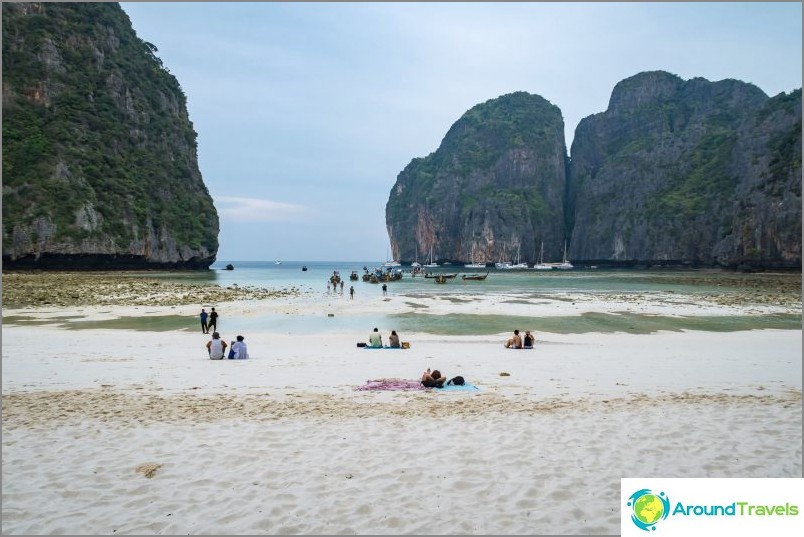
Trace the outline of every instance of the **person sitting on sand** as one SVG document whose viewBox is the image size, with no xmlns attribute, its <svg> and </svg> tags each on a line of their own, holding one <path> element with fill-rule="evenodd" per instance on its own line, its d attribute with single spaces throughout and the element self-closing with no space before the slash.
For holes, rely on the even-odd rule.
<svg viewBox="0 0 804 537">
<path fill-rule="evenodd" d="M 433 370 L 431 374 L 431 371 L 429 367 L 423 374 L 421 380 L 421 384 L 426 387 L 433 387 L 442 388 L 447 379 L 441 374 L 439 370 Z"/>
<path fill-rule="evenodd" d="M 392 330 L 391 334 L 389 337 L 389 346 L 392 348 L 401 348 L 399 337 L 396 332 Z"/>
<path fill-rule="evenodd" d="M 206 344 L 209 354 L 210 359 L 215 360 L 220 360 L 224 358 L 225 352 L 227 345 L 225 341 L 221 340 L 219 332 L 213 332 L 211 340 Z"/>
<path fill-rule="evenodd" d="M 243 335 L 238 335 L 235 342 L 233 343 L 231 348 L 234 352 L 234 356 L 233 359 L 248 359 L 247 345 L 245 344 Z"/>
<path fill-rule="evenodd" d="M 382 348 L 383 346 L 381 335 L 376 327 L 375 327 L 369 338 L 369 346 L 373 348 Z"/>
<path fill-rule="evenodd" d="M 524 335 L 523 348 L 526 349 L 532 349 L 535 341 L 535 337 L 532 335 L 530 330 L 526 330 L 525 337 Z"/>
<path fill-rule="evenodd" d="M 505 348 L 520 349 L 523 347 L 522 340 L 519 334 L 519 330 L 515 328 L 513 337 L 507 340 L 505 344 Z"/>
</svg>

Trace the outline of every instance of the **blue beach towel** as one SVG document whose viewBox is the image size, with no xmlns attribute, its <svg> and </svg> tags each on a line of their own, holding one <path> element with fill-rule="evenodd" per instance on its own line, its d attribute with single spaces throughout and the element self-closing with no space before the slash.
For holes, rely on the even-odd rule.
<svg viewBox="0 0 804 537">
<path fill-rule="evenodd" d="M 448 391 L 478 391 L 479 389 L 478 387 L 468 383 L 462 385 L 446 385 L 441 388 L 433 388 L 434 390 L 443 392 Z"/>
<path fill-rule="evenodd" d="M 387 349 L 394 350 L 403 350 L 403 348 L 401 347 L 389 347 L 391 346 L 376 347 L 367 346 L 361 348 L 372 350 L 383 350 Z"/>
</svg>

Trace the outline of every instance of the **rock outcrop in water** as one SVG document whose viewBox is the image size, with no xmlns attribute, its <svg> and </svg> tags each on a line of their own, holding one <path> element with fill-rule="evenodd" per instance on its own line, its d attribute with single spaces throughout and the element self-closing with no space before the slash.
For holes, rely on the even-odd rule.
<svg viewBox="0 0 804 537">
<path fill-rule="evenodd" d="M 3 260 L 5 268 L 206 268 L 214 261 L 218 246 L 218 216 L 197 166 L 196 134 L 186 112 L 186 99 L 179 85 L 156 55 L 156 46 L 138 39 L 120 5 L 111 3 L 3 3 Z"/>
<path fill-rule="evenodd" d="M 801 263 L 801 90 L 769 99 L 758 87 L 735 80 L 712 82 L 698 78 L 686 81 L 665 72 L 641 73 L 619 83 L 613 91 L 607 111 L 581 120 L 573 142 L 567 201 L 571 232 L 571 258 L 593 262 L 654 263 L 733 266 L 798 267 Z"/>
<path fill-rule="evenodd" d="M 431 246 L 441 260 L 464 262 L 471 260 L 474 246 L 476 261 L 495 262 L 505 247 L 508 260 L 519 243 L 523 261 L 536 262 L 543 239 L 545 261 L 561 260 L 564 240 L 568 241 L 570 258 L 577 264 L 629 265 L 648 264 L 796 268 L 801 266 L 801 90 L 770 98 L 754 85 L 734 80 L 712 82 L 699 78 L 686 81 L 666 72 L 646 72 L 622 81 L 614 88 L 607 111 L 583 119 L 577 127 L 570 160 L 566 166 L 561 112 L 542 98 L 518 92 L 474 107 L 451 128 L 438 150 L 426 158 L 413 160 L 398 176 L 386 209 L 386 221 L 395 259 L 409 262 L 426 257 Z"/>
<path fill-rule="evenodd" d="M 560 253 L 565 236 L 563 203 L 566 177 L 566 150 L 563 133 L 564 125 L 560 110 L 540 96 L 517 91 L 471 108 L 452 126 L 435 152 L 424 158 L 415 159 L 399 174 L 386 207 L 386 219 L 394 258 L 410 262 L 416 259 L 423 261 L 433 252 L 434 257 L 443 261 L 496 262 L 501 256 L 510 261 L 519 250 L 522 259 L 536 259 L 543 240 L 545 251 Z"/>
</svg>

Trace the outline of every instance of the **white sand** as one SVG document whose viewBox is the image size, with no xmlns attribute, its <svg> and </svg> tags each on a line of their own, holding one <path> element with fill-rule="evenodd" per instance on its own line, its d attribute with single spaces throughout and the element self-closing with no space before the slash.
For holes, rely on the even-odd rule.
<svg viewBox="0 0 804 537">
<path fill-rule="evenodd" d="M 292 335 L 266 329 L 246 334 L 252 358 L 247 361 L 211 361 L 205 358 L 205 334 L 116 330 L 68 331 L 55 326 L 3 326 L 3 534 L 335 534 L 619 534 L 619 477 L 800 477 L 802 473 L 801 330 L 764 330 L 727 333 L 665 332 L 648 335 L 611 334 L 541 335 L 534 351 L 508 351 L 500 345 L 506 335 L 465 337 L 401 334 L 413 347 L 405 351 L 366 351 L 354 346 L 369 333 Z M 268 310 L 297 315 L 352 315 L 405 309 L 402 298 L 361 297 L 357 300 L 321 296 L 224 305 L 228 323 Z M 481 388 L 478 393 L 364 392 L 352 389 L 371 378 L 417 378 L 425 367 L 439 368 L 449 376 L 460 374 Z M 668 304 L 579 302 L 543 303 L 544 312 L 641 311 L 667 313 Z M 496 298 L 464 305 L 424 298 L 415 300 L 438 312 L 511 311 Z M 77 314 L 100 319 L 144 310 L 106 308 L 50 309 L 38 316 Z M 704 304 L 669 307 L 676 314 L 730 314 L 742 312 Z M 148 308 L 149 312 L 197 314 L 194 308 Z M 222 335 L 228 341 L 236 334 L 228 328 Z"/>
</svg>

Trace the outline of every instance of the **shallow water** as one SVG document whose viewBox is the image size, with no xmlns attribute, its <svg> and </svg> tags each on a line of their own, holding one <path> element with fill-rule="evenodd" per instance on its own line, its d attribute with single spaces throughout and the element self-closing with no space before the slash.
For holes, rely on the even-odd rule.
<svg viewBox="0 0 804 537">
<path fill-rule="evenodd" d="M 303 315 L 269 314 L 237 318 L 221 317 L 219 326 L 222 330 L 235 325 L 242 331 L 269 329 L 277 332 L 299 334 L 339 331 L 361 333 L 374 326 L 404 331 L 448 335 L 482 335 L 506 333 L 516 328 L 555 333 L 622 332 L 641 334 L 665 330 L 739 331 L 764 328 L 801 329 L 800 299 L 801 273 L 762 273 L 750 274 L 711 269 L 691 270 L 635 270 L 507 271 L 468 269 L 456 266 L 435 270 L 444 273 L 459 273 L 458 277 L 440 285 L 421 276 L 411 277 L 408 266 L 402 280 L 388 283 L 388 294 L 401 300 L 409 312 L 386 314 L 328 315 L 325 311 Z M 274 289 L 300 288 L 302 292 L 325 293 L 329 276 L 337 269 L 345 280 L 344 295 L 354 286 L 358 297 L 382 297 L 381 285 L 347 280 L 351 271 L 363 274 L 363 267 L 374 268 L 378 262 L 285 262 L 278 266 L 271 262 L 236 262 L 234 271 L 221 270 L 219 265 L 207 271 L 126 272 L 113 274 L 118 279 L 143 277 L 181 283 L 213 283 L 220 286 L 259 287 Z M 770 306 L 779 298 L 798 306 L 787 313 L 719 316 L 684 316 L 594 312 L 569 316 L 524 316 L 452 313 L 441 315 L 429 314 L 431 303 L 447 303 L 451 306 L 471 305 L 476 310 L 476 305 L 486 300 L 518 307 L 579 300 L 588 298 L 629 302 L 636 300 L 650 302 L 654 296 L 658 300 L 672 299 L 683 305 L 687 300 L 703 299 L 721 304 L 739 304 L 747 299 Z M 8 324 L 57 325 L 72 329 L 119 329 L 161 331 L 183 330 L 199 331 L 198 318 L 175 315 L 157 315 L 144 311 L 142 315 L 109 320 L 84 320 L 74 315 L 44 318 L 24 314 L 4 316 L 3 322 Z M 459 275 L 486 272 L 490 274 L 485 281 L 462 281 Z"/>
</svg>

